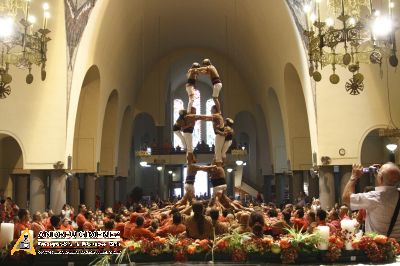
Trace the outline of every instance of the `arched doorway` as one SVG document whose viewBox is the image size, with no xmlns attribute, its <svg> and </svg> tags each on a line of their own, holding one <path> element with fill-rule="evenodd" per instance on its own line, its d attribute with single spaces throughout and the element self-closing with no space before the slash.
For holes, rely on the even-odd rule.
<svg viewBox="0 0 400 266">
<path fill-rule="evenodd" d="M 157 129 L 153 117 L 147 113 L 140 113 L 135 116 L 133 127 L 133 138 L 131 152 L 131 163 L 130 172 L 133 177 L 129 177 L 130 185 L 129 183 L 130 191 L 133 187 L 137 186 L 142 188 L 145 195 L 149 195 L 154 189 L 158 187 L 159 178 L 159 174 L 155 167 L 143 167 L 139 165 L 141 159 L 135 156 L 135 152 L 146 148 L 144 147 L 150 146 L 154 139 L 157 143 Z"/>
<path fill-rule="evenodd" d="M 289 145 L 287 146 L 289 154 L 288 159 L 288 165 L 289 169 L 292 174 L 289 178 L 290 184 L 290 196 L 292 201 L 298 196 L 301 191 L 306 190 L 305 192 L 309 194 L 310 181 L 312 187 L 316 188 L 317 183 L 315 179 L 311 179 L 309 175 L 309 170 L 312 166 L 312 155 L 310 134 L 308 117 L 303 89 L 297 70 L 291 63 L 287 63 L 284 70 L 284 87 L 286 110 L 288 128 L 287 137 Z"/>
<path fill-rule="evenodd" d="M 286 174 L 289 170 L 288 163 L 288 159 L 286 147 L 285 134 L 283 123 L 282 114 L 280 104 L 277 96 L 274 89 L 270 88 L 268 92 L 268 96 L 267 100 L 268 106 L 268 116 L 269 126 L 271 134 L 271 140 L 273 163 L 273 167 L 275 178 L 271 184 L 273 186 L 272 190 L 276 195 L 272 195 L 272 199 L 276 199 L 276 202 L 280 203 L 284 202 L 287 198 L 289 190 L 289 180 Z"/>
<path fill-rule="evenodd" d="M 92 66 L 87 72 L 83 82 L 80 95 L 75 123 L 73 153 L 73 162 L 72 166 L 75 173 L 96 173 L 96 157 L 98 116 L 100 85 L 100 75 L 99 70 L 96 66 Z"/>
<path fill-rule="evenodd" d="M 118 178 L 117 177 L 116 184 L 116 200 L 125 201 L 128 190 L 127 189 L 129 172 L 130 154 L 131 156 L 130 150 L 132 138 L 131 139 L 132 133 L 132 108 L 129 106 L 125 109 L 122 121 L 119 140 L 118 159 L 118 166 L 116 174 Z"/>
<path fill-rule="evenodd" d="M 20 145 L 14 137 L 4 133 L 0 133 L 0 198 L 5 199 L 6 197 L 10 197 L 15 200 L 16 204 L 21 208 L 27 208 L 27 202 L 29 198 L 29 173 L 23 170 L 23 155 L 22 150 Z"/>
<path fill-rule="evenodd" d="M 111 92 L 111 93 L 108 99 L 105 111 L 102 130 L 101 146 L 100 159 L 98 173 L 101 177 L 100 182 L 97 182 L 96 191 L 96 195 L 100 196 L 100 200 L 103 201 L 104 199 L 104 207 L 112 207 L 114 203 L 115 199 L 115 169 L 116 165 L 115 161 L 117 144 L 116 146 L 117 123 L 118 101 L 118 92 L 115 90 Z"/>
</svg>

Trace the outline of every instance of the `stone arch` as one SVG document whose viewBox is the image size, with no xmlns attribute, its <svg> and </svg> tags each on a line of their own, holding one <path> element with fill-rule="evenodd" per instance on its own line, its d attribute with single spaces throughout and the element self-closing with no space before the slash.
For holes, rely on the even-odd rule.
<svg viewBox="0 0 400 266">
<path fill-rule="evenodd" d="M 117 123 L 118 101 L 118 94 L 117 90 L 113 90 L 108 98 L 107 104 L 106 105 L 103 123 L 102 132 L 101 145 L 100 156 L 99 175 L 114 175 L 116 163 L 115 164 L 116 152 L 116 137 L 117 131 L 116 127 Z"/>
<path fill-rule="evenodd" d="M 382 164 L 394 159 L 394 155 L 386 149 L 386 145 L 390 143 L 394 142 L 399 145 L 398 139 L 394 139 L 387 137 L 383 137 L 379 136 L 379 130 L 384 128 L 374 128 L 368 132 L 363 140 L 361 147 L 360 157 L 360 161 L 362 165 L 367 166 L 378 163 L 378 164 Z M 395 155 L 399 155 L 398 148 L 395 152 Z"/>
<path fill-rule="evenodd" d="M 115 186 L 116 200 L 123 202 L 126 198 L 128 192 L 127 189 L 127 185 L 129 172 L 130 162 L 131 155 L 130 150 L 132 138 L 131 139 L 132 131 L 132 122 L 133 124 L 132 115 L 132 110 L 131 106 L 126 106 L 123 116 L 122 121 L 119 139 L 118 158 L 117 166 L 118 166 L 116 173 L 115 173 L 118 177 Z"/>
<path fill-rule="evenodd" d="M 151 143 L 153 139 L 158 140 L 157 135 L 157 130 L 154 118 L 148 113 L 143 112 L 136 115 L 133 124 L 133 128 L 131 152 L 131 164 L 130 171 L 131 175 L 128 181 L 128 185 L 131 189 L 135 186 L 142 187 L 145 193 L 149 194 L 155 186 L 157 187 L 158 178 L 157 170 L 153 167 L 144 168 L 139 165 L 140 160 L 141 159 L 135 156 L 135 151 L 141 150 L 146 142 L 149 144 Z M 159 140 L 159 144 L 160 143 L 165 140 Z"/>
<path fill-rule="evenodd" d="M 235 115 L 234 121 L 234 125 L 235 137 L 237 144 L 246 145 L 248 150 L 248 155 L 249 161 L 246 168 L 244 170 L 244 177 L 255 183 L 257 182 L 257 148 L 258 150 L 257 143 L 257 138 L 263 136 L 257 136 L 257 131 L 256 120 L 254 116 L 251 112 L 247 111 L 241 111 Z"/>
<path fill-rule="evenodd" d="M 83 81 L 78 103 L 74 130 L 73 153 L 73 163 L 72 167 L 75 172 L 88 173 L 92 173 L 96 172 L 96 164 L 97 144 L 98 138 L 97 134 L 98 122 L 99 98 L 100 92 L 100 73 L 97 66 L 93 65 L 87 72 Z"/>
<path fill-rule="evenodd" d="M 272 152 L 274 173 L 282 173 L 288 171 L 287 156 L 285 134 L 283 123 L 281 108 L 279 101 L 274 89 L 270 88 L 268 91 L 267 101 L 268 117 L 268 125 L 270 129 L 271 135 Z"/>
<path fill-rule="evenodd" d="M 306 103 L 300 78 L 296 69 L 291 63 L 286 63 L 284 71 L 284 92 L 286 104 L 286 111 L 288 123 L 288 150 L 290 154 L 289 157 L 291 169 L 288 170 L 308 170 L 312 165 L 312 158 L 310 134 Z"/>
<path fill-rule="evenodd" d="M 123 116 L 122 121 L 119 140 L 118 159 L 118 171 L 117 176 L 128 177 L 129 167 L 130 149 L 131 145 L 132 137 L 131 139 L 132 133 L 132 110 L 131 106 L 126 106 Z"/>
<path fill-rule="evenodd" d="M 21 195 L 16 195 L 17 204 L 24 206 L 23 200 L 28 198 L 28 193 L 27 189 L 28 185 L 28 172 L 23 170 L 24 160 L 23 150 L 17 138 L 7 132 L 1 131 L 0 136 L 0 196 L 1 198 L 13 196 L 13 186 L 19 187 L 19 183 L 23 182 L 21 188 L 26 188 L 20 191 L 19 191 Z M 13 184 L 12 174 L 27 174 L 22 177 L 15 180 L 17 184 Z"/>
</svg>

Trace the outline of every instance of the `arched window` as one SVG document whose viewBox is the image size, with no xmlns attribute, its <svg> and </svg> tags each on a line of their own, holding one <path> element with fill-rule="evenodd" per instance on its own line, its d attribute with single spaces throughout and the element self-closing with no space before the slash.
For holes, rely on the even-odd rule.
<svg viewBox="0 0 400 266">
<path fill-rule="evenodd" d="M 201 139 L 201 124 L 202 123 L 198 122 L 195 125 L 195 127 L 193 133 L 193 147 L 197 147 L 196 146 Z M 193 105 L 196 109 L 196 113 L 199 114 L 201 114 L 201 97 L 200 92 L 201 91 L 197 90 L 195 92 L 195 99 Z"/>
<path fill-rule="evenodd" d="M 173 122 L 175 123 L 179 116 L 179 111 L 183 109 L 184 109 L 184 105 L 182 100 L 180 99 L 174 99 L 173 104 Z M 179 145 L 180 147 L 184 147 L 183 146 L 179 138 L 177 138 L 174 134 L 173 141 L 173 146 L 176 147 Z"/>
<path fill-rule="evenodd" d="M 213 128 L 212 122 L 206 122 L 206 143 L 210 146 L 212 146 L 215 142 L 215 134 Z M 206 113 L 207 115 L 211 115 L 211 108 L 214 104 L 213 98 L 206 101 Z"/>
</svg>

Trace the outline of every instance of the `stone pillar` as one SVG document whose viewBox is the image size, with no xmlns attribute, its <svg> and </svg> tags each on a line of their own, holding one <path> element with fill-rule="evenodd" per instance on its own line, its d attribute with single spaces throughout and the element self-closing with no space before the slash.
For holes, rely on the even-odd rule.
<svg viewBox="0 0 400 266">
<path fill-rule="evenodd" d="M 308 174 L 308 195 L 311 201 L 313 197 L 314 198 L 318 198 L 319 196 L 319 178 L 317 177 L 312 177 L 312 176 Z"/>
<path fill-rule="evenodd" d="M 50 209 L 52 209 L 55 214 L 56 214 L 60 213 L 63 206 L 66 202 L 66 182 L 67 176 L 65 172 L 61 170 L 55 170 L 51 172 L 50 185 Z"/>
<path fill-rule="evenodd" d="M 303 176 L 303 171 L 293 171 L 292 182 L 292 191 L 291 198 L 294 203 L 296 199 L 301 191 L 304 191 L 303 187 L 304 183 Z"/>
<path fill-rule="evenodd" d="M 96 185 L 94 174 L 87 174 L 84 178 L 84 202 L 89 209 L 95 210 L 95 183 Z"/>
<path fill-rule="evenodd" d="M 283 174 L 277 174 L 276 172 L 275 177 L 275 182 L 276 198 L 276 202 L 278 206 L 284 202 L 284 197 L 286 176 Z"/>
<path fill-rule="evenodd" d="M 333 167 L 327 166 L 322 166 L 324 167 L 320 167 L 319 178 L 319 192 L 320 190 L 319 196 L 321 204 L 321 207 L 326 210 L 333 207 L 335 203 L 335 188 L 333 171 Z"/>
<path fill-rule="evenodd" d="M 15 201 L 17 205 L 21 208 L 25 209 L 27 208 L 28 198 L 29 177 L 29 175 L 21 174 L 16 174 L 18 175 L 13 175 L 15 178 L 15 184 L 16 182 L 15 189 Z"/>
<path fill-rule="evenodd" d="M 31 170 L 30 177 L 30 209 L 31 213 L 38 211 L 42 212 L 45 211 L 46 205 L 46 173 L 45 171 L 35 170 Z"/>
<path fill-rule="evenodd" d="M 75 214 L 78 210 L 78 207 L 80 203 L 80 194 L 79 179 L 77 176 L 73 175 L 66 181 L 69 182 L 68 191 L 68 204 L 71 206 L 75 209 Z"/>
<path fill-rule="evenodd" d="M 105 176 L 105 197 L 104 206 L 105 208 L 109 207 L 113 207 L 115 200 L 115 186 L 114 177 L 112 176 Z"/>
<path fill-rule="evenodd" d="M 170 176 L 165 174 L 165 167 L 162 167 L 164 168 L 160 171 L 159 172 L 159 180 L 158 185 L 159 183 L 159 190 L 158 188 L 159 194 L 158 192 L 160 199 L 165 200 L 168 198 L 168 185 L 167 178 Z"/>
<path fill-rule="evenodd" d="M 234 197 L 234 186 L 235 188 L 234 179 L 234 173 L 232 172 L 228 173 L 230 172 L 226 171 L 227 183 L 227 193 L 228 197 Z"/>
<path fill-rule="evenodd" d="M 350 165 L 346 166 L 341 166 L 340 169 L 341 170 L 340 173 L 341 177 L 340 184 L 340 195 L 339 202 L 341 205 L 342 201 L 342 196 L 344 189 L 345 186 L 348 182 L 351 176 L 352 168 L 352 166 Z"/>
<path fill-rule="evenodd" d="M 272 198 L 272 189 L 271 189 L 273 177 L 275 177 L 272 175 L 264 175 L 264 202 L 269 203 L 267 202 L 271 202 Z"/>
</svg>

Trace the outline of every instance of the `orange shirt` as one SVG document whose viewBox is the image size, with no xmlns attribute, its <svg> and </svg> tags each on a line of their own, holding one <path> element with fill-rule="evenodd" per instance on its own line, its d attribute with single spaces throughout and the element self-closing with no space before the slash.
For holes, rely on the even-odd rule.
<svg viewBox="0 0 400 266">
<path fill-rule="evenodd" d="M 142 227 L 135 227 L 131 229 L 129 234 L 129 238 L 133 238 L 136 239 L 144 237 L 144 238 L 148 238 L 153 239 L 154 237 L 153 232 L 152 234 L 149 230 Z"/>
<path fill-rule="evenodd" d="M 45 226 L 41 223 L 33 222 L 31 225 L 30 229 L 33 230 L 34 234 L 34 237 L 37 237 L 40 231 L 45 231 Z"/>
<path fill-rule="evenodd" d="M 133 229 L 136 225 L 136 224 L 131 222 L 127 222 L 124 227 L 124 232 L 122 236 L 122 237 L 126 239 L 130 238 L 130 233 L 131 229 Z"/>
<path fill-rule="evenodd" d="M 66 225 L 62 224 L 61 223 L 60 230 L 67 231 L 74 231 L 73 227 L 71 227 L 73 226 L 69 224 L 65 226 Z"/>
<path fill-rule="evenodd" d="M 173 235 L 175 236 L 180 234 L 186 231 L 186 227 L 184 224 L 180 224 L 176 225 L 177 224 L 172 224 L 162 229 L 158 230 L 156 234 L 160 236 L 165 236 L 169 234 Z"/>
<path fill-rule="evenodd" d="M 308 224 L 305 218 L 292 218 L 291 221 L 293 225 L 294 228 L 299 231 L 299 230 L 306 231 L 308 226 Z"/>
<path fill-rule="evenodd" d="M 78 226 L 79 227 L 83 227 L 83 226 L 86 221 L 86 220 L 85 216 L 81 213 L 79 213 L 76 218 L 76 222 Z"/>
<path fill-rule="evenodd" d="M 97 226 L 93 223 L 89 221 L 87 221 L 83 224 L 82 229 L 83 227 L 83 231 L 93 231 L 97 230 Z"/>
<path fill-rule="evenodd" d="M 22 231 L 23 232 L 27 227 L 29 230 L 30 226 L 29 222 L 25 224 L 23 223 L 19 223 L 15 224 L 14 229 L 14 239 L 18 239 L 20 236 Z"/>
<path fill-rule="evenodd" d="M 120 233 L 120 237 L 122 238 L 124 234 L 125 223 L 121 222 L 120 222 L 118 223 L 117 223 L 115 227 L 115 231 L 119 231 Z"/>
</svg>

